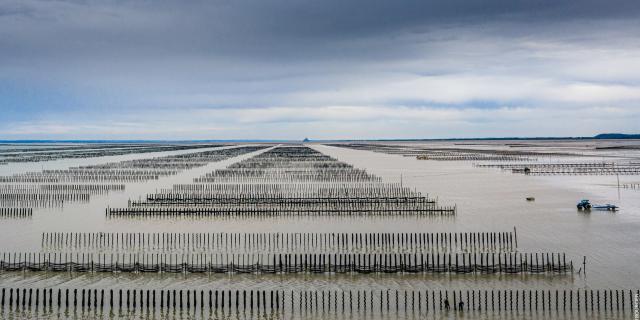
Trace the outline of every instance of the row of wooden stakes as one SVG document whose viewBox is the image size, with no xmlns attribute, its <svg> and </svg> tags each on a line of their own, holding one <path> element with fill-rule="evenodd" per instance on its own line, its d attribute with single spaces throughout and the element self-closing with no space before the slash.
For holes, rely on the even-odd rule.
<svg viewBox="0 0 640 320">
<path fill-rule="evenodd" d="M 562 290 L 557 289 L 456 290 L 315 290 L 310 291 L 276 290 L 151 289 L 21 288 L 2 288 L 0 292 L 0 308 L 5 309 L 22 308 L 63 309 L 76 308 L 122 310 L 167 310 L 176 309 L 236 312 L 256 311 L 271 312 L 278 314 L 293 314 L 301 312 L 334 312 L 343 314 L 364 313 L 375 315 L 422 312 L 431 313 L 475 311 L 495 312 L 516 311 L 520 312 L 555 311 L 569 311 L 598 313 L 602 311 L 614 311 L 626 313 L 631 316 L 637 307 L 634 302 L 640 290 L 601 289 L 597 290 L 588 289 Z"/>
<path fill-rule="evenodd" d="M 562 273 L 573 273 L 573 261 L 567 262 L 565 254 L 556 253 L 529 254 L 521 253 L 415 254 L 153 254 L 35 253 L 3 253 L 0 262 L 0 271 L 96 272 L 161 273 L 223 273 L 278 274 L 301 273 L 332 274 L 345 273 L 349 274 L 394 273 L 416 274 L 437 273 L 483 274 Z"/>
<path fill-rule="evenodd" d="M 455 215 L 457 210 L 455 206 L 451 207 L 441 207 L 417 209 L 388 209 L 384 210 L 366 209 L 325 209 L 321 208 L 317 209 L 291 208 L 244 208 L 231 206 L 226 208 L 173 207 L 141 207 L 119 208 L 105 208 L 105 215 L 108 217 L 134 217 L 139 216 L 162 217 L 189 216 L 205 217 L 208 216 L 239 216 L 254 217 L 267 216 L 271 217 L 284 216 L 426 216 Z"/>
<path fill-rule="evenodd" d="M 398 253 L 422 253 L 432 251 L 456 252 L 497 251 L 509 252 L 517 248 L 517 234 L 514 226 L 514 232 L 454 232 L 412 233 L 104 233 L 100 232 L 88 233 L 50 232 L 42 234 L 41 245 L 44 250 L 90 249 L 115 251 L 126 250 L 150 252 L 148 250 L 198 250 L 208 252 L 226 252 L 230 253 L 253 252 L 271 253 L 298 252 L 305 251 L 323 253 L 366 253 L 375 252 Z"/>
<path fill-rule="evenodd" d="M 0 217 L 31 217 L 33 213 L 33 208 L 0 208 Z"/>
</svg>

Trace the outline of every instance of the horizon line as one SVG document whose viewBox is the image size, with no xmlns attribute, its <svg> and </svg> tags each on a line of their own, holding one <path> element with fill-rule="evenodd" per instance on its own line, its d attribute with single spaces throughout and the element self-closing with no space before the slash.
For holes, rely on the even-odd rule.
<svg viewBox="0 0 640 320">
<path fill-rule="evenodd" d="M 573 137 L 569 136 L 543 137 L 486 137 L 444 138 L 387 138 L 365 139 L 310 139 L 306 138 L 298 140 L 292 139 L 179 139 L 175 140 L 165 139 L 68 139 L 18 139 L 6 140 L 0 139 L 0 144 L 21 143 L 182 143 L 186 142 L 195 143 L 204 143 L 217 142 L 230 143 L 245 142 L 268 143 L 278 142 L 282 143 L 303 142 L 340 142 L 361 141 L 365 142 L 388 141 L 463 141 L 486 140 L 587 140 L 591 139 L 596 140 L 617 140 L 640 139 L 640 134 L 621 134 L 617 133 L 613 134 L 607 133 L 589 137 L 585 136 L 579 136 Z"/>
</svg>

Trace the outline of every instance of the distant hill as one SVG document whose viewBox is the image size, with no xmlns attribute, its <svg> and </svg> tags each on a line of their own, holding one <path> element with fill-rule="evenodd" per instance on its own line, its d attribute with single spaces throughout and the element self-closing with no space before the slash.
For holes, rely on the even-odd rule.
<svg viewBox="0 0 640 320">
<path fill-rule="evenodd" d="M 632 134 L 612 133 L 602 133 L 604 134 L 599 134 L 595 136 L 594 135 L 594 139 L 640 139 L 640 134 Z"/>
</svg>

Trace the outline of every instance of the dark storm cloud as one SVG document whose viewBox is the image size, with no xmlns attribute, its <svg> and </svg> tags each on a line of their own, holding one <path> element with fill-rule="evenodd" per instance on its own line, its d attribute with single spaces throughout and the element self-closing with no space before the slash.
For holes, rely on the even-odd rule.
<svg viewBox="0 0 640 320">
<path fill-rule="evenodd" d="M 383 0 L 361 1 L 281 1 L 277 0 L 245 1 L 54 1 L 11 0 L 0 3 L 3 54 L 18 53 L 38 56 L 33 50 L 40 49 L 42 54 L 85 53 L 103 52 L 115 58 L 148 54 L 179 54 L 200 56 L 214 54 L 234 57 L 238 55 L 266 59 L 279 59 L 280 55 L 304 57 L 301 53 L 334 56 L 339 59 L 342 50 L 355 55 L 357 43 L 351 47 L 341 42 L 356 41 L 371 38 L 399 36 L 403 32 L 426 32 L 439 27 L 483 24 L 507 21 L 522 23 L 521 27 L 502 30 L 505 34 L 526 32 L 551 22 L 579 19 L 604 19 L 636 17 L 640 6 L 636 1 L 391 1 Z"/>
</svg>

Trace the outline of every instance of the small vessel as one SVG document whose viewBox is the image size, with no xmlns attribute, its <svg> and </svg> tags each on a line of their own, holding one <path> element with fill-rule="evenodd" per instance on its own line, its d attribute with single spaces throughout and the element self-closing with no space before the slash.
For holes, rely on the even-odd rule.
<svg viewBox="0 0 640 320">
<path fill-rule="evenodd" d="M 618 206 L 611 204 L 598 205 L 596 204 L 591 204 L 589 200 L 587 199 L 582 199 L 577 205 L 577 209 L 580 210 L 588 210 L 592 209 L 599 210 L 616 211 L 620 208 Z"/>
<path fill-rule="evenodd" d="M 598 210 L 616 211 L 618 210 L 618 207 L 614 205 L 610 204 L 605 204 L 603 205 L 593 205 L 592 208 Z"/>
<path fill-rule="evenodd" d="M 529 201 L 535 201 L 535 197 L 527 197 L 526 200 Z"/>
</svg>

